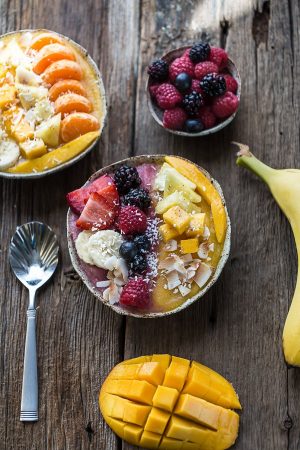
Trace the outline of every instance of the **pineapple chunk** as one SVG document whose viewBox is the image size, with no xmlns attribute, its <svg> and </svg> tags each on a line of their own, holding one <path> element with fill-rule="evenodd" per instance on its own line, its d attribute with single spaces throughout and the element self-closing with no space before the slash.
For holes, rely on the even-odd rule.
<svg viewBox="0 0 300 450">
<path fill-rule="evenodd" d="M 198 213 L 191 216 L 191 220 L 189 226 L 189 227 L 186 232 L 187 237 L 195 237 L 200 236 L 203 234 L 204 230 L 206 215 L 205 213 Z"/>
<path fill-rule="evenodd" d="M 192 190 L 186 182 L 187 179 L 175 171 L 168 170 L 166 174 L 164 194 L 164 198 L 171 194 L 175 191 L 179 191 L 183 193 L 189 201 L 193 203 L 197 203 L 201 202 L 201 196 Z"/>
<path fill-rule="evenodd" d="M 20 143 L 20 145 L 21 155 L 26 159 L 33 159 L 41 156 L 47 153 L 47 149 L 42 139 L 36 139 L 32 140 L 28 140 L 24 142 Z"/>
<path fill-rule="evenodd" d="M 7 84 L 4 84 L 0 89 L 0 109 L 2 109 L 13 102 L 15 100 L 16 94 L 16 90 L 14 86 L 11 86 Z"/>
<path fill-rule="evenodd" d="M 59 143 L 59 139 L 61 120 L 61 114 L 57 114 L 41 124 L 37 129 L 35 134 L 37 138 L 41 138 L 45 143 L 47 145 L 51 147 L 57 147 Z"/>
<path fill-rule="evenodd" d="M 199 243 L 198 238 L 191 238 L 193 239 L 181 240 L 181 252 L 185 254 L 192 254 L 197 252 L 199 248 Z"/>
<path fill-rule="evenodd" d="M 170 225 L 175 228 L 178 233 L 181 234 L 189 227 L 191 216 L 187 213 L 180 207 L 178 206 L 174 206 L 164 213 L 163 216 L 164 221 Z"/>
<path fill-rule="evenodd" d="M 47 89 L 41 86 L 40 87 L 16 83 L 17 92 L 23 108 L 27 110 L 35 105 L 37 101 L 47 97 L 48 93 Z"/>
<path fill-rule="evenodd" d="M 171 194 L 163 199 L 159 201 L 156 207 L 156 213 L 158 214 L 162 214 L 172 207 L 175 206 L 179 206 L 186 211 L 188 211 L 190 204 L 190 202 L 185 197 L 182 192 L 176 191 Z"/>
<path fill-rule="evenodd" d="M 193 190 L 197 189 L 196 188 L 196 184 L 182 175 L 175 169 L 169 164 L 165 162 L 162 166 L 160 170 L 155 179 L 154 185 L 154 189 L 161 191 L 164 191 L 166 183 L 166 177 L 168 173 L 172 173 L 180 179 L 182 183 L 183 184 L 187 187 Z"/>
<path fill-rule="evenodd" d="M 12 125 L 11 130 L 12 137 L 19 143 L 23 142 L 34 137 L 34 130 L 32 126 L 23 118 L 17 125 Z"/>
<path fill-rule="evenodd" d="M 164 224 L 159 227 L 159 229 L 160 233 L 165 243 L 172 239 L 173 239 L 179 235 L 179 234 L 176 229 L 168 224 Z"/>
</svg>

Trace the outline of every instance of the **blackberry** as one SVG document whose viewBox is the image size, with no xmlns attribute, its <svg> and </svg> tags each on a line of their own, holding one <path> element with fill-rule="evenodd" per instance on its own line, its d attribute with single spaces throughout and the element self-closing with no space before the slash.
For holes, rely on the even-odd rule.
<svg viewBox="0 0 300 450">
<path fill-rule="evenodd" d="M 136 168 L 134 167 L 130 167 L 126 165 L 123 165 L 125 166 L 121 166 L 118 170 L 117 169 L 114 175 L 114 180 L 117 187 L 119 193 L 124 193 L 128 192 L 131 188 L 135 188 L 139 186 L 141 182 L 139 175 Z"/>
<path fill-rule="evenodd" d="M 125 259 L 125 261 L 129 262 L 133 260 L 134 258 L 138 253 L 139 249 L 137 244 L 133 242 L 129 241 L 126 241 L 122 243 L 119 250 L 120 256 Z"/>
<path fill-rule="evenodd" d="M 137 246 L 139 253 L 144 253 L 148 252 L 151 248 L 151 243 L 147 235 L 143 234 L 144 235 L 138 235 L 135 237 L 133 243 Z"/>
<path fill-rule="evenodd" d="M 204 102 L 202 97 L 201 94 L 200 94 L 195 91 L 193 91 L 189 94 L 185 95 L 182 104 L 185 110 L 190 116 L 194 116 L 198 113 L 201 106 L 203 106 Z"/>
<path fill-rule="evenodd" d="M 137 254 L 130 263 L 129 267 L 130 269 L 130 274 L 134 274 L 133 275 L 137 273 L 140 274 L 144 273 L 147 269 L 147 261 L 145 255 L 139 254 Z"/>
<path fill-rule="evenodd" d="M 210 52 L 210 44 L 201 42 L 196 44 L 190 49 L 189 56 L 192 62 L 196 64 L 197 63 L 207 60 L 209 56 Z"/>
<path fill-rule="evenodd" d="M 130 189 L 130 190 L 124 197 L 123 202 L 126 206 L 127 205 L 135 206 L 144 211 L 150 206 L 151 200 L 150 196 L 148 191 L 142 188 L 133 188 L 135 189 Z"/>
<path fill-rule="evenodd" d="M 216 73 L 212 73 L 205 76 L 204 76 L 200 82 L 200 86 L 207 95 L 211 97 L 214 97 L 222 95 L 226 92 L 226 82 L 223 76 L 219 75 Z"/>
<path fill-rule="evenodd" d="M 148 73 L 153 80 L 162 81 L 167 80 L 169 68 L 167 62 L 162 59 L 159 59 L 154 61 L 148 66 Z"/>
</svg>

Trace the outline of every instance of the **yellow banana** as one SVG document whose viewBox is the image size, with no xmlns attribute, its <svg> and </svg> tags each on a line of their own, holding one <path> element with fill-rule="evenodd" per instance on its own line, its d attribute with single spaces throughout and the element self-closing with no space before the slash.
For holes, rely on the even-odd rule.
<svg viewBox="0 0 300 450">
<path fill-rule="evenodd" d="M 237 164 L 250 170 L 260 177 L 268 186 L 271 192 L 282 211 L 290 222 L 294 236 L 298 255 L 298 273 L 296 286 L 293 298 L 283 331 L 283 349 L 286 362 L 291 365 L 300 367 L 300 200 L 300 170 L 294 169 L 288 169 L 276 170 L 266 165 L 260 161 L 249 151 L 249 147 L 242 144 L 235 143 L 240 149 L 238 155 Z"/>
</svg>

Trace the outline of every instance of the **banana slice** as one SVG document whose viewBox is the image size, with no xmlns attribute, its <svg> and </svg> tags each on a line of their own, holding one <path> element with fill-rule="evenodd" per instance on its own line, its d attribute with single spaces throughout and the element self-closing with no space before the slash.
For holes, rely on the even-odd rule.
<svg viewBox="0 0 300 450">
<path fill-rule="evenodd" d="M 80 259 L 82 259 L 85 263 L 89 264 L 94 265 L 94 263 L 88 252 L 88 243 L 89 239 L 92 235 L 92 232 L 90 231 L 85 230 L 80 233 L 77 238 L 75 242 L 75 247 L 78 255 Z"/>
<path fill-rule="evenodd" d="M 20 151 L 19 147 L 13 140 L 7 139 L 8 140 L 4 140 L 0 141 L 0 170 L 5 170 L 15 165 L 20 155 Z"/>
<path fill-rule="evenodd" d="M 119 249 L 123 241 L 123 239 L 120 234 L 112 230 L 101 230 L 92 235 L 89 239 L 87 245 L 89 255 L 92 259 L 94 264 L 99 267 L 108 270 L 113 270 L 116 266 L 118 259 L 120 258 L 119 253 Z"/>
</svg>

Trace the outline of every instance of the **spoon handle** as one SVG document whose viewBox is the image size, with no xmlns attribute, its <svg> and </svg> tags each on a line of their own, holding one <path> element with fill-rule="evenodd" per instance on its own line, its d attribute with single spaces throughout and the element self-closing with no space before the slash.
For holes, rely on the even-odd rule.
<svg viewBox="0 0 300 450">
<path fill-rule="evenodd" d="M 36 338 L 36 308 L 29 307 L 27 311 L 27 326 L 25 348 L 22 391 L 21 410 L 20 421 L 38 421 L 38 390 L 37 367 Z"/>
</svg>

